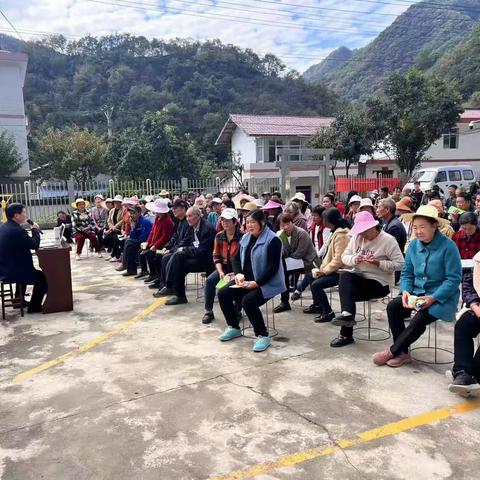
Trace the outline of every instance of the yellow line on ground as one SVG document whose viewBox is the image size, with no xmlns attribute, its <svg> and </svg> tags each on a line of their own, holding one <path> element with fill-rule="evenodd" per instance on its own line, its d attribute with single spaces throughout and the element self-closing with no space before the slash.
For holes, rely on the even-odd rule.
<svg viewBox="0 0 480 480">
<path fill-rule="evenodd" d="M 13 380 L 14 384 L 27 379 L 69 360 L 99 345 L 114 336 L 130 328 L 160 307 L 167 299 L 165 296 L 155 301 L 150 306 L 143 310 L 131 319 L 121 324 L 112 330 L 97 337 L 88 342 L 77 349 L 67 353 L 24 372 L 16 376 Z"/>
<path fill-rule="evenodd" d="M 466 413 L 480 408 L 480 400 L 459 404 L 425 413 L 381 426 L 372 430 L 359 433 L 356 438 L 337 441 L 335 446 L 327 447 L 321 447 L 282 456 L 271 462 L 256 465 L 243 470 L 235 471 L 225 476 L 211 477 L 211 480 L 235 480 L 252 478 L 264 474 L 270 473 L 281 468 L 290 467 L 315 459 L 332 455 L 338 452 L 342 449 L 350 448 L 385 437 L 392 436 L 422 426 L 427 425 L 447 419 L 452 416 Z"/>
</svg>

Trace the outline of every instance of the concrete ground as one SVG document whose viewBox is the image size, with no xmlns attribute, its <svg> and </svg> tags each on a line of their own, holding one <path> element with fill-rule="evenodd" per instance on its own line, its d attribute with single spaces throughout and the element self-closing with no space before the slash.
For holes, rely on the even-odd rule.
<svg viewBox="0 0 480 480">
<path fill-rule="evenodd" d="M 203 312 L 201 301 L 196 302 L 192 277 L 189 281 L 189 305 L 166 307 L 139 281 L 123 277 L 108 263 L 92 256 L 73 263 L 75 312 L 47 315 L 29 315 L 21 319 L 17 312 L 8 311 L 8 319 L 0 324 L 0 478 L 4 480 L 94 480 L 105 479 L 178 480 L 255 478 L 259 480 L 308 479 L 477 479 L 480 466 L 480 402 L 475 399 L 463 399 L 448 392 L 444 366 L 431 366 L 416 362 L 398 369 L 373 366 L 370 355 L 389 343 L 360 341 L 338 350 L 328 347 L 338 328 L 316 323 L 297 306 L 290 312 L 276 315 L 277 336 L 268 352 L 254 354 L 248 337 L 221 344 L 217 339 L 225 324 L 216 305 L 216 321 L 208 327 L 199 323 Z M 438 325 L 438 344 L 451 349 L 453 325 Z M 373 325 L 384 326 L 384 303 L 373 303 Z"/>
</svg>

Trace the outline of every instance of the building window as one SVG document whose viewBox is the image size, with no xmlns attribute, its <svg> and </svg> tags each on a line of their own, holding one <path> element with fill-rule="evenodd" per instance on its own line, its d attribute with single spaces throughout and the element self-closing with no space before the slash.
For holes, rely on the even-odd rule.
<svg viewBox="0 0 480 480">
<path fill-rule="evenodd" d="M 457 149 L 458 147 L 459 137 L 459 133 L 458 128 L 452 128 L 447 132 L 443 134 L 443 147 L 446 149 Z"/>
<path fill-rule="evenodd" d="M 299 154 L 295 154 L 289 155 L 289 161 L 300 161 L 300 147 L 301 149 L 300 139 L 290 139 L 289 144 L 289 148 L 292 149 L 297 149 L 299 152 Z"/>
<path fill-rule="evenodd" d="M 268 161 L 272 163 L 275 162 L 276 158 L 275 160 L 276 150 L 275 139 L 270 139 L 269 142 L 269 150 Z"/>
<path fill-rule="evenodd" d="M 259 163 L 263 163 L 264 161 L 264 139 L 262 138 L 256 138 L 256 162 Z"/>
</svg>

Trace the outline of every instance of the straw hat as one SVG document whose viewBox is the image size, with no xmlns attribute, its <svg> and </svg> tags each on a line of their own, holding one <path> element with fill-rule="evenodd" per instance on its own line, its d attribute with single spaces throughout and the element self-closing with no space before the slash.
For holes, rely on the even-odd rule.
<svg viewBox="0 0 480 480">
<path fill-rule="evenodd" d="M 100 200 L 104 201 L 104 198 L 102 194 L 96 194 L 94 198 L 95 199 L 99 198 Z"/>
<path fill-rule="evenodd" d="M 124 199 L 123 199 L 122 195 L 117 195 L 113 198 L 113 202 L 119 202 L 123 203 Z"/>
<path fill-rule="evenodd" d="M 278 203 L 271 200 L 269 200 L 262 208 L 263 210 L 267 210 L 274 209 L 282 208 L 282 205 Z"/>
<path fill-rule="evenodd" d="M 167 197 L 169 196 L 169 192 L 164 189 L 162 189 L 159 194 L 159 196 L 163 197 Z"/>
<path fill-rule="evenodd" d="M 406 214 L 402 215 L 402 220 L 406 223 L 411 222 L 417 217 L 424 217 L 431 218 L 435 220 L 442 226 L 450 225 L 449 221 L 440 217 L 439 216 L 438 209 L 431 205 L 424 205 L 420 207 L 415 213 Z"/>
<path fill-rule="evenodd" d="M 379 225 L 379 223 L 373 216 L 370 212 L 362 211 L 355 216 L 354 225 L 348 234 L 351 236 L 362 233 L 366 231 Z"/>
<path fill-rule="evenodd" d="M 105 199 L 105 203 L 113 203 L 114 199 L 109 197 Z"/>
<path fill-rule="evenodd" d="M 411 198 L 407 196 L 405 196 L 396 203 L 396 209 L 400 211 L 409 213 L 413 212 L 413 202 Z"/>
<path fill-rule="evenodd" d="M 128 206 L 134 206 L 138 205 L 139 201 L 138 196 L 135 195 L 129 198 L 125 198 L 123 199 L 123 203 Z"/>
<path fill-rule="evenodd" d="M 371 199 L 369 198 L 362 198 L 360 202 L 360 209 L 363 207 L 369 207 L 374 208 L 374 206 Z"/>
<path fill-rule="evenodd" d="M 242 210 L 248 211 L 252 211 L 258 209 L 257 205 L 253 202 L 246 202 L 243 207 L 239 208 Z"/>
<path fill-rule="evenodd" d="M 154 201 L 155 202 L 150 202 L 146 204 L 146 208 L 150 211 L 154 213 L 168 213 L 169 211 L 169 202 L 168 200 L 163 198 L 159 198 Z"/>
<path fill-rule="evenodd" d="M 70 205 L 74 208 L 78 208 L 78 203 L 82 203 L 82 201 L 85 205 L 85 209 L 86 207 L 87 209 L 90 204 L 90 202 L 82 198 L 78 198 Z"/>
</svg>

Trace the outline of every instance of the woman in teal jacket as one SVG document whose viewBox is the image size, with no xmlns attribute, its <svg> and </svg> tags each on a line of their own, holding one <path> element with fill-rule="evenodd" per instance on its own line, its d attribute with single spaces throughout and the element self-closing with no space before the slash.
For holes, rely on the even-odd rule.
<svg viewBox="0 0 480 480">
<path fill-rule="evenodd" d="M 401 296 L 394 299 L 387 305 L 387 312 L 390 328 L 392 332 L 394 343 L 384 351 L 374 354 L 373 359 L 374 363 L 378 365 L 386 364 L 392 367 L 398 367 L 410 361 L 409 348 L 425 331 L 427 325 L 439 319 L 447 321 L 454 321 L 459 299 L 459 286 L 462 279 L 462 269 L 460 256 L 456 245 L 438 230 L 438 212 L 436 208 L 428 205 L 419 208 L 413 218 L 413 230 L 417 239 L 412 241 L 407 251 L 400 283 Z M 410 316 L 412 309 L 417 312 L 411 319 L 407 328 L 404 319 Z"/>
</svg>

